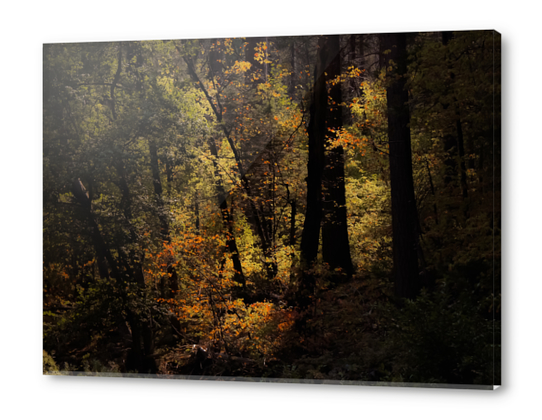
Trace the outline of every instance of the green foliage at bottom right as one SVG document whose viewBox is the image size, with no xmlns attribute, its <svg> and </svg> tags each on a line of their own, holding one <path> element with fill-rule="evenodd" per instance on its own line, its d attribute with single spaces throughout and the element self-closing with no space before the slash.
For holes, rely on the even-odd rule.
<svg viewBox="0 0 542 420">
<path fill-rule="evenodd" d="M 399 307 L 390 305 L 385 312 L 388 319 L 387 349 L 393 354 L 388 364 L 381 365 L 385 370 L 381 372 L 383 380 L 406 382 L 495 385 L 494 378 L 500 378 L 500 341 L 501 322 L 493 311 L 495 305 L 487 306 L 487 300 L 480 300 L 475 288 L 467 287 L 468 278 L 454 277 L 453 286 L 444 279 L 433 291 L 423 290 L 417 299 L 407 301 Z M 451 292 L 452 288 L 466 291 L 457 295 Z"/>
</svg>

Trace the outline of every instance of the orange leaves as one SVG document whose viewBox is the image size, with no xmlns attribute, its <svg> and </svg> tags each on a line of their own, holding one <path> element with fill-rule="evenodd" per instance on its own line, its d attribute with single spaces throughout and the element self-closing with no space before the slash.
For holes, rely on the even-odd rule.
<svg viewBox="0 0 542 420">
<path fill-rule="evenodd" d="M 330 139 L 330 147 L 336 147 L 341 146 L 348 150 L 348 149 L 352 149 L 364 153 L 365 145 L 368 139 L 364 138 L 360 138 L 352 132 L 349 132 L 344 129 L 334 130 L 336 129 L 328 129 L 335 135 L 335 139 Z"/>
</svg>

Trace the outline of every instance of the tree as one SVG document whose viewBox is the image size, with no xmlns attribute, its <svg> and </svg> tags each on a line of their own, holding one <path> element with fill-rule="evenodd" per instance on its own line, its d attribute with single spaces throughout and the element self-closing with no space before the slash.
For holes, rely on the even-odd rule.
<svg viewBox="0 0 542 420">
<path fill-rule="evenodd" d="M 326 91 L 326 102 L 315 105 L 324 107 L 325 111 L 324 115 L 325 151 L 325 163 L 323 171 L 323 213 L 322 240 L 322 251 L 323 261 L 329 264 L 330 268 L 340 270 L 349 275 L 353 273 L 348 234 L 345 189 L 344 150 L 342 145 L 335 146 L 331 144 L 343 127 L 343 102 L 341 88 L 341 59 L 340 36 L 328 36 L 320 51 L 320 63 L 329 63 L 325 71 Z"/>
<path fill-rule="evenodd" d="M 402 33 L 395 34 L 382 34 L 382 42 L 389 76 L 387 90 L 388 130 L 392 216 L 393 242 L 393 253 L 395 292 L 398 297 L 413 298 L 417 294 L 419 287 L 418 244 L 418 218 L 414 190 L 411 149 L 410 120 L 410 113 L 408 105 L 408 93 L 406 89 L 407 65 L 407 49 L 406 34 Z"/>
<path fill-rule="evenodd" d="M 307 202 L 304 227 L 301 245 L 302 254 L 307 265 L 314 262 L 318 253 L 320 230 L 323 218 L 322 239 L 323 260 L 333 269 L 339 268 L 350 274 L 353 270 L 348 240 L 344 179 L 344 153 L 341 145 L 334 147 L 330 145 L 342 128 L 342 102 L 340 78 L 341 72 L 340 49 L 340 36 L 320 36 L 318 43 L 318 59 L 314 86 L 310 108 L 310 120 L 308 129 L 309 139 L 309 154 L 307 184 Z"/>
</svg>

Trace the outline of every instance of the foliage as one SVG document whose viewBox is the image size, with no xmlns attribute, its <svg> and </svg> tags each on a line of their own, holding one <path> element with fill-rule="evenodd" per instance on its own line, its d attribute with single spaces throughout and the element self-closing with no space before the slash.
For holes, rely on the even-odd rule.
<svg viewBox="0 0 542 420">
<path fill-rule="evenodd" d="M 322 155 L 328 157 L 340 148 L 344 161 L 326 163 L 326 177 L 334 165 L 344 165 L 344 178 L 322 181 L 324 198 L 331 181 L 344 184 L 349 245 L 354 271 L 351 275 L 324 262 L 321 251 L 311 266 L 304 264 L 300 244 L 306 225 L 311 144 L 309 128 L 315 117 L 313 88 L 322 75 L 315 73 L 319 37 L 251 38 L 46 45 L 44 50 L 43 255 L 44 371 L 254 376 L 351 381 L 449 382 L 488 385 L 498 378 L 500 315 L 500 186 L 499 77 L 499 45 L 493 32 L 476 31 L 444 35 L 437 33 L 409 35 L 408 78 L 412 166 L 418 219 L 420 276 L 423 289 L 416 299 L 405 301 L 393 296 L 393 240 L 388 129 L 387 85 L 391 68 L 384 68 L 378 36 L 341 36 L 341 72 L 327 82 L 327 107 L 342 111 L 342 126 L 329 128 Z M 342 91 L 342 103 L 328 95 L 338 85 Z M 322 204 L 328 213 L 341 210 L 335 202 Z"/>
<path fill-rule="evenodd" d="M 58 370 L 58 367 L 55 362 L 53 358 L 44 350 L 43 351 L 43 373 L 46 374 L 57 374 Z"/>
<path fill-rule="evenodd" d="M 390 323 L 395 326 L 390 335 L 391 346 L 394 350 L 394 356 L 387 377 L 391 381 L 428 383 L 481 384 L 491 383 L 494 376 L 500 377 L 500 364 L 498 360 L 500 352 L 500 321 L 495 321 L 491 316 L 491 310 L 473 296 L 463 292 L 457 299 L 450 298 L 455 294 L 447 290 L 448 286 L 444 283 L 434 293 L 425 292 L 415 301 L 408 302 L 405 307 L 398 311 L 393 307 L 390 312 Z M 417 366 L 416 371 L 411 370 L 411 366 Z"/>
</svg>

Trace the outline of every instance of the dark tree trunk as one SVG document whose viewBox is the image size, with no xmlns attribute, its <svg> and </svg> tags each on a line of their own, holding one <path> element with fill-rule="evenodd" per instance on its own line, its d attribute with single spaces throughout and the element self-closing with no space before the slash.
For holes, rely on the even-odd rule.
<svg viewBox="0 0 542 420">
<path fill-rule="evenodd" d="M 454 129 L 455 133 L 445 137 L 445 148 L 448 153 L 448 158 L 446 159 L 447 169 L 445 179 L 445 183 L 448 184 L 452 181 L 452 176 L 456 177 L 459 167 L 459 179 L 461 191 L 461 194 L 464 200 L 468 198 L 468 187 L 467 182 L 463 131 L 461 119 L 457 104 L 457 100 L 454 95 L 453 100 L 456 109 L 455 114 L 455 125 Z M 449 43 L 454 37 L 453 32 L 448 31 L 442 33 L 442 44 L 447 47 Z M 455 74 L 449 65 L 451 83 L 453 84 L 455 78 Z M 465 217 L 468 212 L 465 208 Z M 451 104 L 445 104 L 446 108 Z M 459 160 L 459 165 L 457 165 L 457 160 Z"/>
<path fill-rule="evenodd" d="M 341 99 L 340 84 L 329 82 L 340 74 L 339 36 L 323 36 L 319 38 L 317 67 L 315 74 L 315 84 L 310 109 L 310 120 L 308 129 L 309 141 L 309 153 L 307 183 L 307 203 L 304 226 L 301 240 L 302 268 L 306 269 L 317 259 L 321 225 L 325 214 L 324 226 L 322 230 L 323 250 L 323 259 L 333 268 L 341 267 L 347 273 L 353 272 L 348 241 L 344 187 L 344 158 L 342 148 L 334 148 L 325 153 L 327 138 L 335 138 L 333 130 L 342 126 L 342 112 L 339 106 Z M 312 276 L 303 274 L 301 289 L 310 294 L 315 281 Z M 332 97 L 328 104 L 328 96 Z"/>
<path fill-rule="evenodd" d="M 393 250 L 395 292 L 398 297 L 409 298 L 414 298 L 419 290 L 418 243 L 418 218 L 414 191 L 412 167 L 410 126 L 410 117 L 408 105 L 408 93 L 405 88 L 407 68 L 406 34 L 383 34 L 381 38 L 383 50 L 390 50 L 385 59 L 386 63 L 395 67 L 390 76 L 387 91 L 388 121 L 389 153 L 392 208 Z"/>
<path fill-rule="evenodd" d="M 353 34 L 351 34 L 349 40 L 350 57 L 350 61 L 353 62 L 356 60 L 356 46 L 357 42 L 356 41 L 357 35 Z"/>
<path fill-rule="evenodd" d="M 307 271 L 317 258 L 319 246 L 321 223 L 323 214 L 322 179 L 325 161 L 324 156 L 325 128 L 325 104 L 327 100 L 326 84 L 324 72 L 318 66 L 315 70 L 315 82 L 310 105 L 310 119 L 308 129 L 308 147 L 306 211 L 300 246 L 301 254 L 301 274 L 299 287 L 297 292 L 296 301 L 300 307 L 308 307 L 314 290 L 315 278 Z"/>
<path fill-rule="evenodd" d="M 325 161 L 323 172 L 323 188 L 324 192 L 323 209 L 322 246 L 323 261 L 329 264 L 331 269 L 340 269 L 349 274 L 353 272 L 348 235 L 345 189 L 344 154 L 342 146 L 332 148 L 329 144 L 326 144 Z M 343 124 L 341 104 L 342 100 L 341 83 L 331 82 L 341 74 L 340 43 L 340 36 L 330 36 L 325 38 L 319 52 L 321 65 L 329 63 L 325 70 L 326 89 L 327 93 L 326 102 L 317 105 L 325 108 L 324 125 L 324 134 L 329 139 L 334 139 L 336 136 L 335 132 L 341 129 Z"/>
<path fill-rule="evenodd" d="M 305 268 L 314 262 L 317 256 L 318 252 L 322 214 L 322 180 L 324 165 L 325 119 L 325 104 L 327 101 L 327 96 L 324 72 L 318 69 L 316 72 L 316 80 L 312 96 L 310 108 L 310 119 L 308 129 L 309 145 L 307 171 L 307 200 L 304 224 L 301 241 L 301 252 L 303 260 L 303 264 Z M 320 106 L 323 102 L 324 106 Z"/>
</svg>

